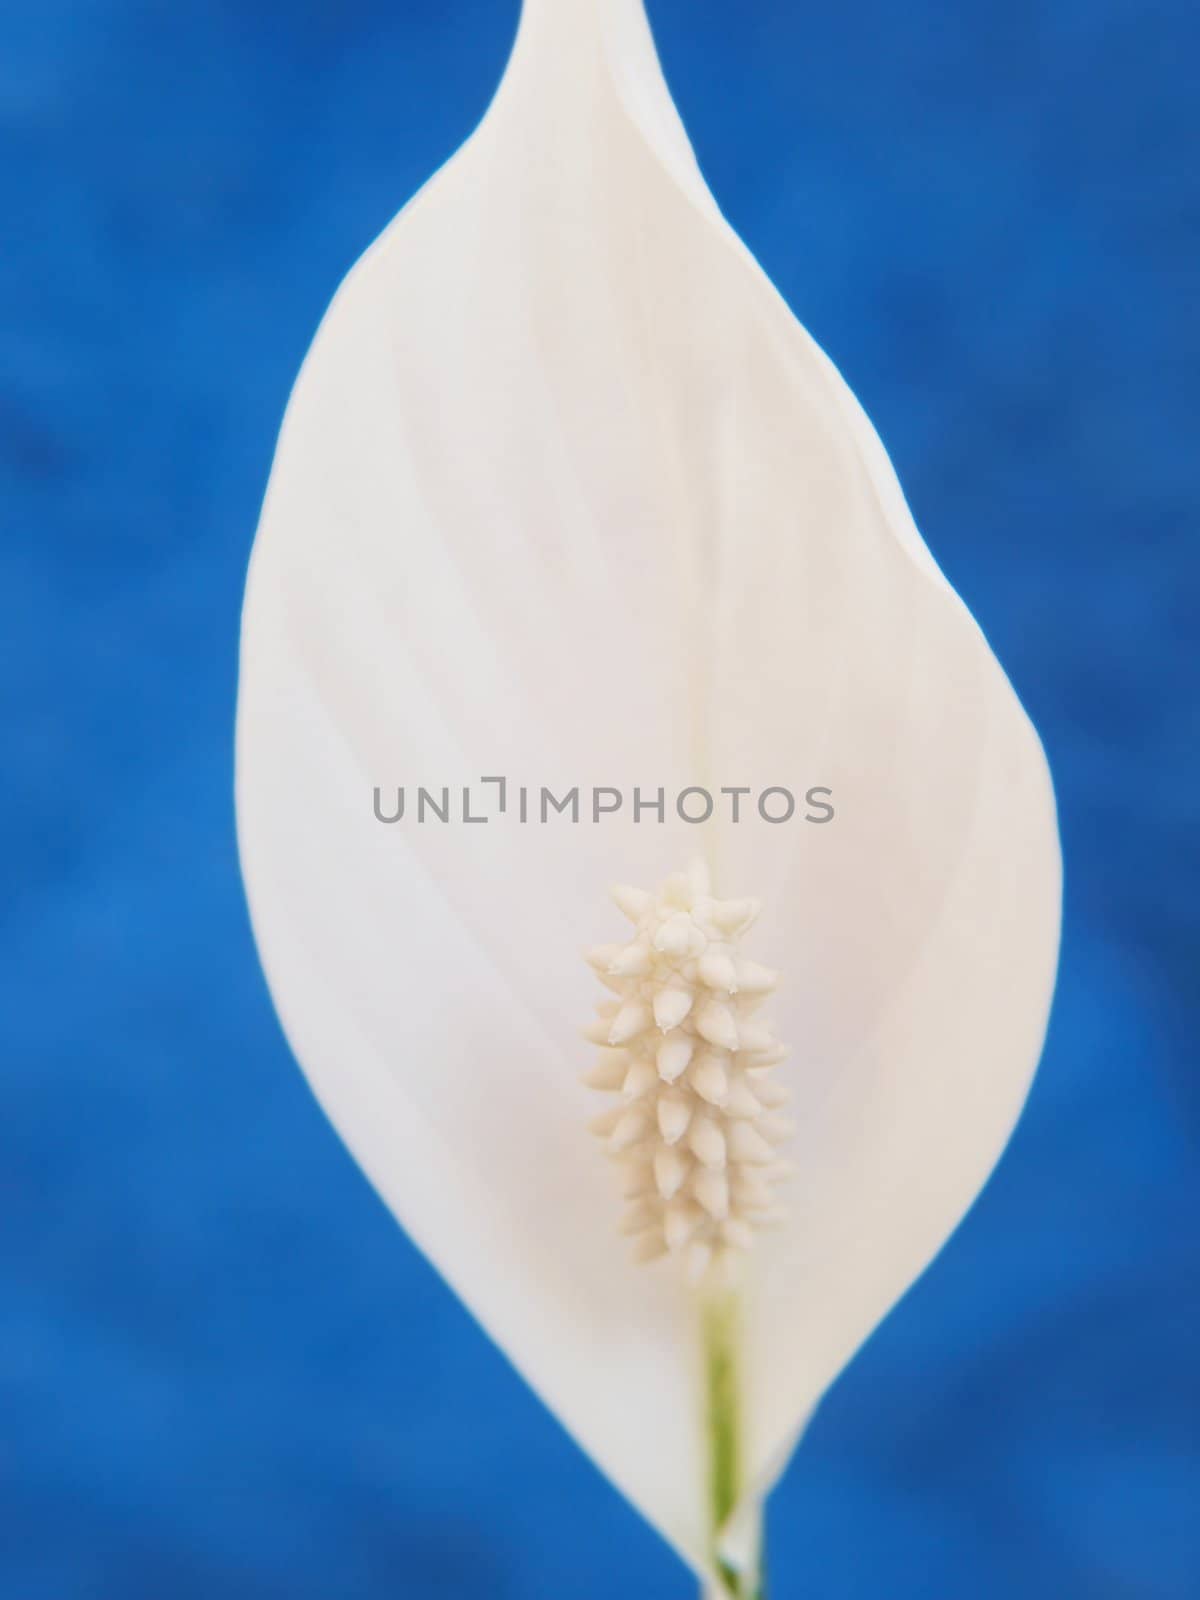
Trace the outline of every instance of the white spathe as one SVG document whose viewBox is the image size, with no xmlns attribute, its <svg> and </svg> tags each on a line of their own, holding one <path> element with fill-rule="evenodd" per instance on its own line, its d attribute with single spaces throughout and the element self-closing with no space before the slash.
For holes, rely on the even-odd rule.
<svg viewBox="0 0 1200 1600">
<path fill-rule="evenodd" d="M 720 217 L 672 108 L 638 0 L 530 0 L 508 73 L 481 127 L 352 270 L 323 323 L 290 400 L 251 565 L 244 616 L 237 736 L 237 807 L 243 871 L 264 968 L 290 1042 L 325 1109 L 393 1212 L 583 1448 L 699 1571 L 708 1564 L 695 1314 L 674 1275 L 636 1266 L 614 1223 L 613 1173 L 584 1130 L 596 1097 L 578 1082 L 591 981 L 578 948 L 610 934 L 599 919 L 613 878 L 649 886 L 702 853 L 719 894 L 761 897 L 755 947 L 787 974 L 770 1011 L 792 1054 L 775 1076 L 792 1091 L 788 1222 L 747 1255 L 743 1315 L 750 1503 L 779 1473 L 816 1401 L 872 1328 L 939 1249 L 986 1179 L 1020 1112 L 1041 1046 L 1056 964 L 1061 873 L 1052 792 L 1040 744 L 986 642 L 919 539 L 881 444 L 844 384 Z M 514 785 L 666 789 L 669 815 L 521 824 L 512 813 L 482 825 L 376 821 L 372 787 L 467 785 L 501 773 Z M 687 784 L 833 788 L 832 823 L 679 820 L 668 803 Z"/>
</svg>

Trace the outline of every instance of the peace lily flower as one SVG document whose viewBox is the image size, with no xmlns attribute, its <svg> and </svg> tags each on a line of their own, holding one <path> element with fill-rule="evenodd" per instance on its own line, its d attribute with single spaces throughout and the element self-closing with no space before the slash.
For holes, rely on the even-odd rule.
<svg viewBox="0 0 1200 1600">
<path fill-rule="evenodd" d="M 239 703 L 237 799 L 242 863 L 262 962 L 288 1037 L 320 1101 L 394 1214 L 581 1445 L 717 1594 L 756 1594 L 760 1508 L 825 1388 L 956 1226 L 997 1159 L 1023 1103 L 1041 1046 L 1057 955 L 1060 867 L 1052 794 L 1039 742 L 986 642 L 918 536 L 882 446 L 851 394 L 719 215 L 670 102 L 639 0 L 528 0 L 510 66 L 483 124 L 350 273 L 320 329 L 289 403 L 247 584 Z M 444 805 L 383 825 L 379 797 L 420 785 Z M 524 803 L 544 791 L 606 797 L 578 817 Z M 777 795 L 812 787 L 826 803 L 781 817 Z M 597 973 L 607 1000 L 587 1026 Z"/>
</svg>

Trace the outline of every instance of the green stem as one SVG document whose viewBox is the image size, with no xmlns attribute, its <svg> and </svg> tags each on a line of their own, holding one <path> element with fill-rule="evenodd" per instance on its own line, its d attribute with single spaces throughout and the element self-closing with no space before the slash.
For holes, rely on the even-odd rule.
<svg viewBox="0 0 1200 1600">
<path fill-rule="evenodd" d="M 737 1356 L 738 1348 L 737 1302 L 730 1292 L 710 1297 L 703 1309 L 703 1327 L 709 1511 L 713 1562 L 721 1585 L 707 1600 L 766 1600 L 765 1582 L 761 1575 L 762 1553 L 760 1546 L 760 1574 L 757 1583 L 752 1575 L 740 1573 L 721 1557 L 716 1543 L 720 1532 L 738 1504 L 742 1490 L 740 1387 Z"/>
</svg>

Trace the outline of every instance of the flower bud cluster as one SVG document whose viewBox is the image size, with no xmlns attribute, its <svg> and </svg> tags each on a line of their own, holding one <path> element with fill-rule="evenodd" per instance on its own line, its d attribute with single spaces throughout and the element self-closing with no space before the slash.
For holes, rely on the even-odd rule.
<svg viewBox="0 0 1200 1600">
<path fill-rule="evenodd" d="M 631 939 L 587 951 L 587 959 L 614 997 L 603 1001 L 586 1036 L 600 1047 L 600 1058 L 584 1079 L 588 1086 L 618 1097 L 590 1126 L 619 1165 L 624 1196 L 629 1203 L 621 1230 L 633 1237 L 636 1260 L 649 1261 L 669 1254 L 680 1258 L 691 1281 L 698 1282 L 730 1252 L 750 1248 L 756 1228 L 783 1219 L 773 1197 L 774 1184 L 791 1170 L 776 1151 L 795 1129 L 780 1111 L 789 1093 L 772 1075 L 785 1053 L 757 1011 L 778 982 L 776 973 L 740 955 L 737 943 L 760 910 L 757 901 L 714 899 L 707 869 L 698 863 L 652 892 L 621 885 L 612 890 L 614 901 L 634 925 Z"/>
</svg>

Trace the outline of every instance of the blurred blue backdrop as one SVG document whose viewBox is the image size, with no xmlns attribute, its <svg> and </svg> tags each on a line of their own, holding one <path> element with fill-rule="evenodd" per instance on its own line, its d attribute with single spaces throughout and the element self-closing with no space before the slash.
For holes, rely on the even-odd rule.
<svg viewBox="0 0 1200 1600">
<path fill-rule="evenodd" d="M 0 20 L 3 250 L 0 254 L 0 565 L 6 658 L 0 804 L 6 861 L 0 942 L 4 1108 L 0 1123 L 0 1593 L 8 1600 L 612 1600 L 682 1600 L 690 1580 L 519 1383 L 386 1215 L 322 1119 L 284 1049 L 255 960 L 236 870 L 230 792 L 236 637 L 244 567 L 288 385 L 340 275 L 483 111 L 511 41 L 517 0 L 6 0 Z M 1047 1054 L 1027 1115 L 993 1183 L 952 1245 L 835 1387 L 771 1506 L 777 1600 L 1183 1600 L 1200 1595 L 1200 1212 L 1196 782 L 1197 449 L 1200 21 L 1187 0 L 910 0 L 831 6 L 772 0 L 650 0 L 664 65 L 712 187 L 735 225 L 860 395 L 890 448 L 926 538 L 988 632 L 1049 745 L 1068 855 L 1066 946 Z"/>
</svg>

